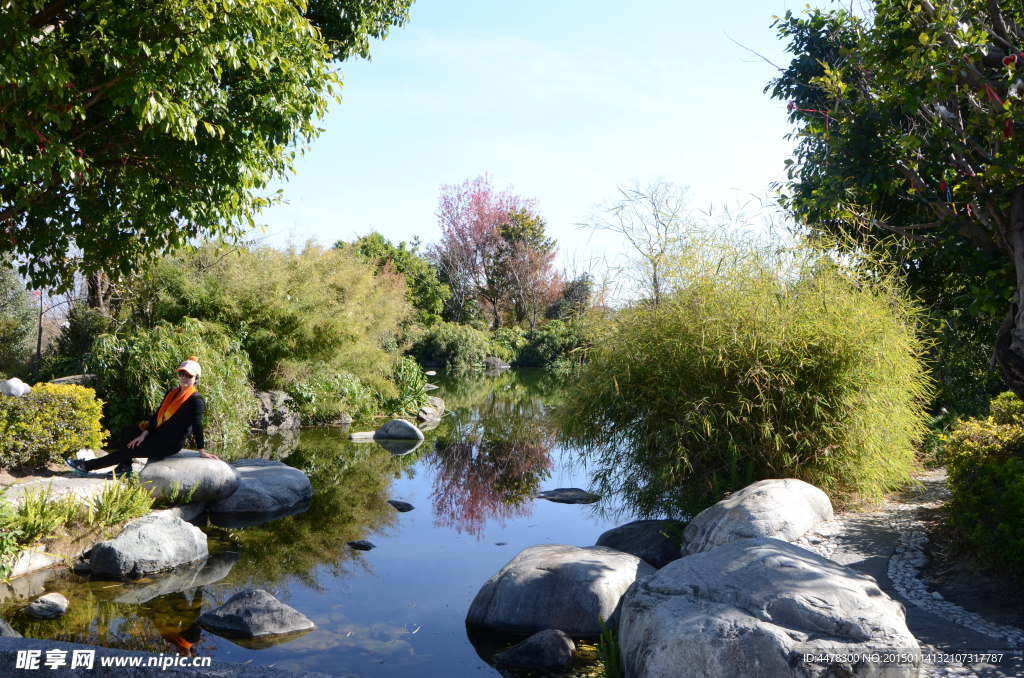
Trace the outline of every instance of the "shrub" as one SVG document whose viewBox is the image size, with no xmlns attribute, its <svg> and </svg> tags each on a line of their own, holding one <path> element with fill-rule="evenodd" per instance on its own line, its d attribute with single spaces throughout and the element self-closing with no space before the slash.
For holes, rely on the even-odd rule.
<svg viewBox="0 0 1024 678">
<path fill-rule="evenodd" d="M 163 321 L 178 325 L 185 317 L 216 323 L 237 340 L 252 364 L 251 380 L 259 389 L 284 389 L 322 368 L 353 373 L 365 382 L 390 373 L 397 348 L 395 336 L 414 311 L 405 299 L 404 276 L 388 268 L 375 275 L 373 265 L 361 260 L 348 249 L 326 249 L 311 243 L 300 249 L 281 250 L 270 247 L 237 248 L 223 253 L 209 242 L 190 253 L 182 253 L 159 261 L 127 292 L 132 300 L 125 312 L 132 324 L 150 327 Z"/>
<path fill-rule="evenodd" d="M 410 353 L 422 364 L 442 367 L 446 366 L 457 370 L 479 368 L 483 366 L 484 359 L 493 353 L 494 348 L 485 333 L 469 326 L 448 322 L 442 322 L 423 330 L 413 343 Z"/>
<path fill-rule="evenodd" d="M 397 392 L 395 396 L 385 399 L 383 403 L 383 408 L 386 412 L 402 414 L 408 411 L 416 411 L 420 407 L 426 404 L 426 389 L 427 379 L 422 368 L 410 357 L 401 357 L 395 364 L 392 375 L 392 381 Z"/>
<path fill-rule="evenodd" d="M 527 367 L 540 367 L 558 364 L 568 366 L 579 362 L 582 350 L 586 345 L 582 324 L 555 320 L 541 327 L 531 331 L 526 336 L 526 344 L 520 352 L 516 360 L 517 365 Z"/>
<path fill-rule="evenodd" d="M 314 374 L 294 383 L 288 387 L 287 391 L 295 403 L 303 425 L 333 423 L 341 414 L 346 413 L 356 419 L 374 414 L 377 404 L 373 391 L 362 383 L 359 378 L 350 373 L 341 372 L 333 374 Z"/>
<path fill-rule="evenodd" d="M 642 304 L 622 312 L 602 330 L 559 415 L 565 439 L 596 458 L 595 484 L 605 493 L 619 493 L 641 513 L 692 512 L 755 480 L 774 477 L 797 477 L 820 487 L 843 504 L 859 495 L 873 500 L 908 482 L 916 465 L 914 448 L 924 435 L 930 384 L 921 360 L 924 347 L 916 334 L 918 312 L 890 277 L 849 264 L 839 266 L 820 253 L 801 249 L 772 261 L 759 249 L 684 252 L 676 262 L 675 291 L 658 305 Z"/>
<path fill-rule="evenodd" d="M 20 550 L 20 541 L 22 534 L 20 527 L 16 523 L 16 517 L 12 506 L 6 498 L 7 487 L 2 487 L 0 491 L 0 581 L 7 582 L 13 570 L 15 560 Z"/>
<path fill-rule="evenodd" d="M 134 329 L 119 335 L 105 335 L 97 339 L 92 352 L 86 359 L 87 368 L 97 376 L 98 387 L 108 404 L 106 414 L 111 427 L 115 431 L 148 417 L 159 408 L 166 391 L 177 386 L 175 367 L 189 355 L 196 355 L 204 370 L 197 387 L 207 406 L 203 429 L 209 442 L 221 442 L 245 434 L 256 413 L 256 402 L 249 379 L 251 368 L 247 355 L 235 340 L 218 325 L 185 318 L 178 324 L 160 323 L 149 329 Z"/>
<path fill-rule="evenodd" d="M 67 322 L 61 329 L 52 352 L 45 355 L 39 373 L 45 377 L 57 377 L 81 373 L 84 368 L 82 359 L 90 353 L 97 338 L 113 330 L 114 320 L 100 310 L 92 308 L 82 303 L 74 304 L 68 313 Z"/>
<path fill-rule="evenodd" d="M 970 542 L 994 560 L 1005 562 L 1019 568 L 1024 556 L 1024 402 L 1011 393 L 999 395 L 991 404 L 992 416 L 982 420 L 967 420 L 959 423 L 945 439 L 948 481 L 952 496 L 947 509 L 950 522 L 960 528 Z"/>
<path fill-rule="evenodd" d="M 527 344 L 527 335 L 519 326 L 511 326 L 509 327 L 503 327 L 493 332 L 491 338 L 493 354 L 494 355 L 509 363 L 517 363 L 520 353 Z"/>
<path fill-rule="evenodd" d="M 0 396 L 0 467 L 26 466 L 31 467 L 42 467 L 52 462 L 57 462 L 81 448 L 100 448 L 106 438 L 100 423 L 103 403 L 96 399 L 94 389 L 73 385 L 60 385 L 44 383 L 35 385 L 30 393 L 23 397 Z"/>
</svg>

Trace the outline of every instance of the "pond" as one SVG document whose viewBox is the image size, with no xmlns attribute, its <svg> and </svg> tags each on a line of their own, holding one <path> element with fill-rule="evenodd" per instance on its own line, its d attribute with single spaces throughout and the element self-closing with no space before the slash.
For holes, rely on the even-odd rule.
<svg viewBox="0 0 1024 678">
<path fill-rule="evenodd" d="M 485 581 L 525 547 L 546 542 L 590 546 L 606 530 L 629 519 L 621 514 L 613 521 L 600 505 L 563 505 L 532 497 L 540 490 L 589 485 L 575 451 L 559 447 L 545 415 L 559 397 L 561 382 L 550 374 L 518 370 L 495 377 L 438 378 L 439 391 L 450 411 L 421 447 L 405 455 L 392 454 L 374 443 L 350 443 L 346 430 L 305 429 L 295 442 L 259 440 L 254 447 L 308 473 L 315 495 L 308 511 L 259 526 L 230 530 L 207 526 L 212 555 L 203 567 L 129 582 L 92 581 L 61 570 L 20 584 L 61 593 L 72 602 L 68 615 L 57 621 L 34 622 L 15 612 L 26 602 L 0 593 L 0 613 L 24 636 L 168 653 L 189 643 L 200 656 L 337 675 L 356 674 L 373 678 L 480 677 L 501 675 L 482 658 L 513 639 L 469 637 L 463 621 L 471 601 Z M 221 604 L 240 590 L 263 588 L 317 623 L 314 631 L 272 645 L 242 644 L 200 630 L 193 624 L 200 613 Z M 360 552 L 347 544 L 354 540 L 369 540 L 375 548 Z M 400 513 L 388 500 L 408 502 L 414 510 Z"/>
</svg>

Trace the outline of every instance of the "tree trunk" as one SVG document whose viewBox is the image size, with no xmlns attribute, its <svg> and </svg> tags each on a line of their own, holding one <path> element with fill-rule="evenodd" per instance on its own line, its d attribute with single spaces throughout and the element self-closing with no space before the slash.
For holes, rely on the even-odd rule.
<svg viewBox="0 0 1024 678">
<path fill-rule="evenodd" d="M 99 310 L 106 316 L 110 316 L 110 305 L 112 290 L 112 285 L 109 278 L 104 271 L 99 271 L 90 275 L 87 279 L 87 302 L 89 307 Z"/>
<path fill-rule="evenodd" d="M 995 347 L 995 357 L 1001 368 L 1006 386 L 1020 397 L 1024 399 L 1024 187 L 1017 187 L 1013 193 L 1009 220 L 1005 242 L 1014 266 L 1016 282 L 1016 289 L 1010 309 L 997 335 Z"/>
</svg>

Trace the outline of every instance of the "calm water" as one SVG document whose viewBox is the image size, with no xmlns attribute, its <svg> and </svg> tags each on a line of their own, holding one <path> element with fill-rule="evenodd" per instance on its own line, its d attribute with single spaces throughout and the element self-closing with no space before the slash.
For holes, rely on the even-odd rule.
<svg viewBox="0 0 1024 678">
<path fill-rule="evenodd" d="M 451 411 L 420 448 L 405 456 L 395 456 L 375 444 L 350 444 L 346 432 L 331 429 L 303 431 L 299 440 L 270 446 L 263 440 L 262 453 L 308 472 L 314 487 L 314 499 L 309 511 L 260 526 L 231 530 L 207 526 L 213 556 L 203 568 L 129 583 L 95 582 L 65 573 L 21 581 L 17 590 L 0 593 L 0 610 L 16 630 L 28 636 L 170 653 L 183 636 L 203 656 L 294 670 L 313 670 L 335 675 L 358 674 L 372 678 L 501 675 L 480 657 L 509 639 L 469 638 L 463 622 L 469 604 L 482 584 L 522 549 L 541 542 L 590 546 L 613 523 L 593 507 L 557 504 L 531 498 L 536 491 L 561 487 L 587 487 L 586 473 L 573 462 L 577 455 L 556 445 L 544 413 L 557 400 L 560 386 L 551 375 L 508 373 L 496 378 L 439 379 L 439 391 Z M 197 616 L 249 587 L 266 589 L 316 622 L 315 631 L 266 647 L 246 647 L 192 626 Z M 54 622 L 33 622 L 16 613 L 29 597 L 43 592 L 61 591 L 72 602 L 68 616 Z M 371 541 L 376 547 L 366 552 L 353 550 L 346 542 L 359 539 Z M 401 514 L 387 503 L 390 498 L 411 503 L 416 509 Z"/>
</svg>

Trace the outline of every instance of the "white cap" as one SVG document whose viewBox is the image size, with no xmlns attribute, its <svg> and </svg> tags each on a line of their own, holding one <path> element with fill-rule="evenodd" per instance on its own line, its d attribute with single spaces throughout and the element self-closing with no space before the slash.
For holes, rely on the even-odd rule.
<svg viewBox="0 0 1024 678">
<path fill-rule="evenodd" d="M 187 360 L 183 361 L 177 368 L 176 372 L 184 371 L 193 376 L 197 377 L 197 378 L 201 376 L 202 368 L 198 362 L 198 358 L 194 356 L 190 356 Z"/>
</svg>

